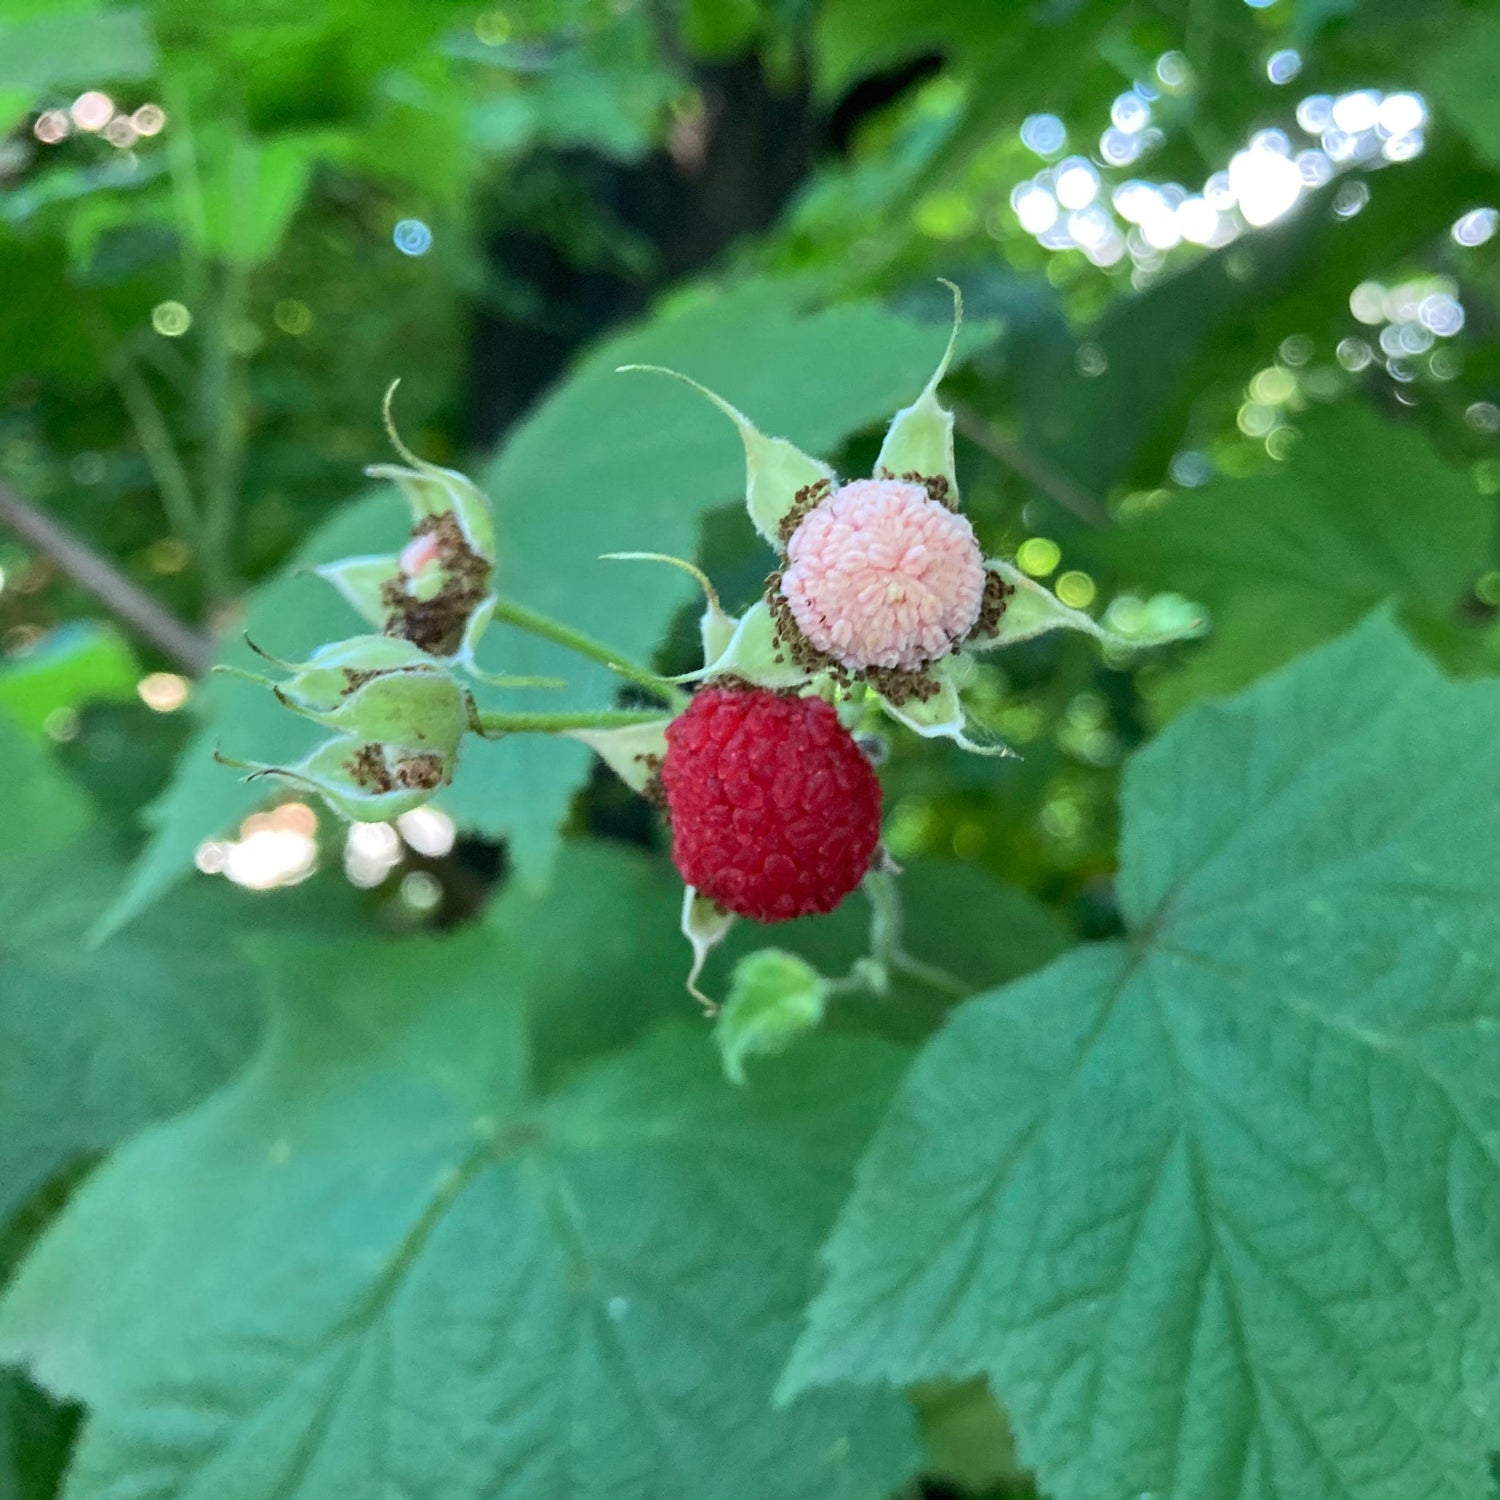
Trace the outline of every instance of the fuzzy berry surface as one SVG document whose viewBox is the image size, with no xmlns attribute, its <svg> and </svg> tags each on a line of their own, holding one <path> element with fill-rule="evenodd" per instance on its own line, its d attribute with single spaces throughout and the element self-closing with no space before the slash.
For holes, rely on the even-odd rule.
<svg viewBox="0 0 1500 1500">
<path fill-rule="evenodd" d="M 704 688 L 666 729 L 667 749 L 660 773 L 672 829 L 674 863 L 685 882 L 727 910 L 765 923 L 832 911 L 858 886 L 869 867 L 879 840 L 882 791 L 872 766 L 830 706 L 819 698 L 785 696 L 758 689 Z"/>
<path fill-rule="evenodd" d="M 851 670 L 878 668 L 918 671 L 952 651 L 977 624 L 987 580 L 983 556 L 969 520 L 931 499 L 922 484 L 893 479 L 855 480 L 833 491 L 806 515 L 790 538 L 781 589 L 799 630 L 816 649 Z"/>
</svg>

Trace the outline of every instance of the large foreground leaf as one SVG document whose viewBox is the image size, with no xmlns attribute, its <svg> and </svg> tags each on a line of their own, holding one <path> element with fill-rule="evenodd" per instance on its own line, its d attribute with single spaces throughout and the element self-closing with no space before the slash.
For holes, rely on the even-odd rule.
<svg viewBox="0 0 1500 1500">
<path fill-rule="evenodd" d="M 1283 471 L 1255 478 L 1221 480 L 1199 492 L 1174 498 L 1166 508 L 1114 533 L 1101 544 L 1123 571 L 1150 585 L 1176 589 L 1208 606 L 1213 627 L 1185 665 L 1162 684 L 1160 705 L 1169 712 L 1198 697 L 1230 691 L 1347 630 L 1374 606 L 1394 597 L 1414 622 L 1450 624 L 1476 576 L 1488 566 L 1497 524 L 1495 502 L 1480 494 L 1466 474 L 1441 460 L 1421 434 L 1381 419 L 1362 406 L 1347 404 L 1310 411 L 1292 458 Z"/>
<path fill-rule="evenodd" d="M 647 325 L 606 341 L 524 422 L 482 479 L 498 510 L 501 590 L 639 658 L 649 656 L 694 586 L 671 569 L 599 560 L 603 552 L 641 549 L 693 557 L 703 514 L 743 494 L 745 459 L 734 428 L 698 397 L 656 376 L 615 374 L 617 365 L 634 362 L 672 365 L 720 390 L 770 431 L 822 453 L 914 397 L 940 353 L 944 331 L 864 302 L 813 311 L 800 284 L 754 283 L 723 295 L 706 291 Z M 263 692 L 239 682 L 215 684 L 204 703 L 205 724 L 185 750 L 172 784 L 148 814 L 154 834 L 110 920 L 117 924 L 138 913 L 190 868 L 196 845 L 232 826 L 265 797 L 265 784 L 245 786 L 211 759 L 214 746 L 257 760 L 294 761 L 314 739 L 310 726 L 285 713 Z M 508 838 L 518 868 L 535 883 L 548 872 L 570 800 L 587 775 L 591 757 L 582 745 L 546 737 L 515 737 L 499 743 L 472 742 L 446 804 L 464 826 Z M 391 547 L 405 517 L 392 491 L 348 508 L 308 542 L 291 573 L 263 588 L 246 621 L 249 635 L 280 657 L 302 660 L 317 644 L 361 629 L 324 584 L 296 574 L 305 564 Z M 568 691 L 509 695 L 511 707 L 555 709 L 605 706 L 619 684 L 606 670 L 545 643 L 497 626 L 485 646 L 486 664 L 499 671 L 560 676 Z M 249 666 L 254 660 L 236 643 L 228 659 Z"/>
<path fill-rule="evenodd" d="M 853 1160 L 886 1098 L 903 1054 L 879 1041 L 816 1038 L 744 1090 L 723 1082 L 706 1028 L 652 958 L 676 925 L 673 904 L 642 903 L 636 863 L 614 855 L 567 867 L 573 912 L 550 927 L 514 909 L 456 937 L 383 946 L 289 942 L 260 949 L 275 1007 L 268 1046 L 240 1080 L 193 1113 L 143 1135 L 92 1177 L 34 1252 L 0 1311 L 0 1346 L 54 1391 L 83 1398 L 93 1412 L 65 1492 L 74 1500 L 258 1500 L 330 1497 L 735 1497 L 877 1500 L 900 1482 L 916 1461 L 908 1412 L 890 1393 L 820 1393 L 781 1410 L 770 1399 L 810 1289 L 813 1253 L 847 1187 Z M 591 1006 L 642 1019 L 666 990 L 687 1019 L 567 1071 L 554 1063 Z"/>
<path fill-rule="evenodd" d="M 246 915 L 249 897 L 200 878 L 138 927 L 98 950 L 90 950 L 85 936 L 124 875 L 86 801 L 20 732 L 0 719 L 0 753 L 16 796 L 17 837 L 0 850 L 0 1227 L 45 1180 L 77 1156 L 103 1151 L 149 1120 L 196 1102 L 248 1054 L 253 1042 L 257 1011 L 253 974 L 222 940 L 227 924 Z"/>
<path fill-rule="evenodd" d="M 918 1059 L 859 1169 L 856 1189 L 826 1252 L 830 1273 L 787 1377 L 794 1391 L 825 1381 L 988 1375 L 1013 1418 L 1022 1454 L 1057 1499 L 1479 1500 L 1494 1423 L 1495 1349 L 1497 1305 L 1481 1296 L 1500 1248 L 1500 764 L 1500 685 L 1446 682 L 1383 615 L 1232 703 L 1192 710 L 1128 768 L 1120 893 L 1129 939 L 1075 952 L 1036 976 L 963 1006 Z"/>
</svg>

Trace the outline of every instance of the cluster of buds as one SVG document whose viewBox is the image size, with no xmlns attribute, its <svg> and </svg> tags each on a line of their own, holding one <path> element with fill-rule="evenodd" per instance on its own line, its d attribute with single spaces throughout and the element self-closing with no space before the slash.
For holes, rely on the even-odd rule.
<svg viewBox="0 0 1500 1500">
<path fill-rule="evenodd" d="M 318 793 L 341 815 L 356 822 L 390 820 L 427 802 L 453 779 L 461 740 L 475 717 L 471 697 L 449 669 L 411 642 L 394 636 L 363 635 L 320 647 L 306 663 L 289 663 L 258 653 L 290 675 L 280 682 L 235 669 L 236 673 L 268 686 L 285 708 L 335 731 L 296 765 L 277 766 L 219 759 L 250 771 L 250 780 L 271 776 Z"/>
<path fill-rule="evenodd" d="M 366 474 L 396 484 L 413 517 L 407 542 L 398 553 L 352 557 L 315 568 L 380 634 L 364 634 L 320 647 L 306 663 L 281 662 L 251 642 L 251 650 L 289 675 L 279 682 L 236 668 L 219 668 L 268 686 L 286 708 L 334 732 L 296 764 L 276 765 L 218 757 L 224 763 L 316 793 L 350 821 L 386 821 L 424 804 L 453 780 L 464 733 L 481 727 L 472 696 L 458 670 L 504 686 L 537 685 L 537 679 L 488 677 L 474 663 L 474 652 L 497 607 L 494 522 L 487 499 L 464 474 L 419 460 L 402 443 L 390 419 L 391 387 L 384 411 L 391 440 L 406 465 L 371 465 Z"/>
</svg>

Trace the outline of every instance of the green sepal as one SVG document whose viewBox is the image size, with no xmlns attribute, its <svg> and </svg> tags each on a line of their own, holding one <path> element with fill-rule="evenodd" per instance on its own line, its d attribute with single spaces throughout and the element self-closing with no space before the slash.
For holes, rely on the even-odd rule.
<svg viewBox="0 0 1500 1500">
<path fill-rule="evenodd" d="M 830 982 L 802 958 L 772 947 L 747 955 L 734 968 L 728 997 L 715 1023 L 714 1037 L 726 1076 L 737 1085 L 745 1084 L 744 1062 L 748 1057 L 779 1054 L 823 1022 Z"/>
<path fill-rule="evenodd" d="M 1087 614 L 1064 604 L 1052 592 L 1013 565 L 991 558 L 986 565 L 1013 587 L 994 635 L 974 636 L 964 645 L 967 651 L 980 652 L 1031 639 L 1057 629 L 1069 629 L 1085 633 L 1104 644 L 1123 649 L 1139 649 L 1202 635 L 1206 623 L 1203 614 L 1184 607 L 1182 620 L 1164 629 L 1147 634 L 1126 634 L 1099 623 Z"/>
<path fill-rule="evenodd" d="M 644 793 L 658 772 L 667 749 L 666 728 L 672 719 L 664 717 L 658 721 L 605 729 L 585 729 L 566 731 L 567 736 L 585 743 L 635 792 Z"/>
<path fill-rule="evenodd" d="M 291 674 L 280 684 L 234 669 L 236 673 L 269 686 L 279 701 L 295 713 L 362 741 L 373 741 L 415 751 L 431 750 L 446 756 L 454 753 L 471 720 L 470 697 L 461 684 L 430 655 L 402 638 L 368 634 L 321 646 L 306 663 L 283 662 L 248 642 L 259 655 Z"/>
<path fill-rule="evenodd" d="M 413 752 L 363 741 L 341 734 L 320 744 L 301 761 L 286 767 L 240 760 L 215 752 L 215 759 L 224 765 L 249 771 L 247 782 L 271 777 L 299 790 L 315 793 L 335 812 L 349 821 L 386 822 L 428 803 L 452 778 L 457 756 L 442 757 L 431 751 Z"/>
<path fill-rule="evenodd" d="M 490 503 L 474 483 L 462 473 L 427 463 L 406 453 L 411 467 L 389 464 L 370 465 L 364 471 L 369 478 L 395 483 L 406 498 L 415 522 L 452 513 L 471 551 L 493 565 L 496 560 L 495 531 Z"/>
<path fill-rule="evenodd" d="M 930 666 L 926 674 L 939 684 L 939 692 L 923 701 L 912 697 L 899 706 L 878 693 L 873 695 L 884 711 L 895 720 L 924 738 L 948 738 L 970 753 L 999 757 L 1016 757 L 1016 751 L 1004 741 L 973 719 L 961 701 L 961 689 L 972 670 L 972 664 L 957 656 L 950 656 Z"/>
<path fill-rule="evenodd" d="M 488 594 L 475 605 L 467 620 L 459 648 L 451 659 L 476 675 L 480 676 L 475 664 L 478 645 L 493 619 L 498 603 L 497 595 Z M 555 679 L 535 679 L 517 678 L 509 685 L 555 685 Z"/>
<path fill-rule="evenodd" d="M 700 636 L 704 663 L 718 660 L 728 651 L 741 622 L 734 617 L 729 615 L 715 601 L 706 606 L 700 621 Z"/>
<path fill-rule="evenodd" d="M 685 987 L 710 1015 L 718 1010 L 716 1003 L 700 990 L 697 982 L 709 955 L 728 933 L 736 920 L 734 916 L 689 886 L 685 888 L 680 928 L 691 945 L 693 959 Z"/>
<path fill-rule="evenodd" d="M 383 627 L 392 611 L 385 599 L 386 585 L 402 576 L 398 555 L 359 555 L 314 567 L 311 571 L 334 586 L 339 593 L 367 623 Z"/>
<path fill-rule="evenodd" d="M 432 666 L 382 673 L 351 689 L 336 707 L 324 710 L 309 706 L 284 687 L 274 688 L 277 699 L 294 712 L 361 741 L 369 741 L 407 751 L 432 751 L 444 756 L 453 755 L 471 719 L 466 692 L 450 674 Z"/>
<path fill-rule="evenodd" d="M 656 365 L 633 364 L 619 367 L 621 372 L 642 371 L 667 375 L 686 384 L 708 400 L 735 424 L 745 449 L 747 466 L 746 501 L 751 521 L 766 540 L 779 549 L 783 545 L 779 526 L 795 505 L 798 494 L 812 485 L 836 483 L 836 476 L 828 466 L 806 454 L 786 439 L 766 437 L 744 414 L 723 398 L 682 373 Z"/>
<path fill-rule="evenodd" d="M 719 656 L 707 662 L 702 676 L 706 678 L 732 676 L 769 689 L 778 690 L 799 687 L 813 681 L 819 674 L 797 664 L 777 638 L 775 624 L 768 604 L 760 599 L 735 624 L 733 632 Z"/>
<path fill-rule="evenodd" d="M 946 282 L 952 292 L 954 301 L 953 324 L 945 351 L 934 373 L 915 402 L 897 413 L 889 426 L 876 463 L 876 476 L 899 476 L 914 473 L 925 478 L 941 477 L 947 481 L 949 498 L 957 501 L 958 489 L 953 435 L 955 418 L 937 400 L 937 389 L 948 370 L 956 345 L 962 321 L 962 298 L 957 286 Z"/>
<path fill-rule="evenodd" d="M 325 711 L 337 707 L 350 691 L 352 673 L 357 675 L 432 666 L 434 660 L 414 644 L 396 637 L 367 634 L 323 645 L 305 662 L 291 662 L 275 657 L 246 636 L 246 643 L 255 654 L 291 675 L 288 680 L 279 685 L 284 692 L 298 701 L 298 706 Z M 230 671 L 276 687 L 267 679 L 226 667 L 215 667 L 216 672 Z"/>
</svg>

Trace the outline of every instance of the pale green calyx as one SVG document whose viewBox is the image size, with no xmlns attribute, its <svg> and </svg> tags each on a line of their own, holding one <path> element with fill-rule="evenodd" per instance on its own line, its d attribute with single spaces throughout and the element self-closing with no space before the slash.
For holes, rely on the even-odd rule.
<svg viewBox="0 0 1500 1500">
<path fill-rule="evenodd" d="M 251 772 L 246 780 L 274 778 L 298 789 L 318 794 L 336 813 L 351 821 L 388 821 L 425 804 L 452 779 L 457 755 L 443 755 L 433 750 L 413 750 L 367 741 L 351 735 L 338 735 L 322 743 L 301 761 L 285 766 L 239 760 L 215 752 L 219 763 Z"/>
<path fill-rule="evenodd" d="M 685 986 L 711 1016 L 717 1012 L 718 1005 L 698 987 L 698 979 L 710 953 L 727 935 L 737 919 L 731 914 L 689 886 L 685 888 L 680 928 L 692 948 L 693 960 Z"/>
<path fill-rule="evenodd" d="M 1054 630 L 1067 629 L 1085 633 L 1104 644 L 1123 649 L 1143 648 L 1195 637 L 1206 629 L 1203 612 L 1184 602 L 1173 618 L 1161 627 L 1128 633 L 1098 622 L 1084 612 L 1064 604 L 1052 592 L 1013 565 L 991 558 L 986 567 L 1010 587 L 1004 610 L 992 632 L 972 638 L 967 649 L 980 652 L 1031 639 Z"/>
<path fill-rule="evenodd" d="M 247 673 L 235 673 L 263 683 L 292 711 L 352 737 L 415 752 L 432 752 L 451 759 L 472 718 L 468 693 L 445 667 L 412 643 L 395 637 L 367 635 L 323 646 L 305 663 L 285 663 L 258 652 L 291 675 L 279 683 Z"/>
<path fill-rule="evenodd" d="M 586 744 L 636 793 L 647 793 L 656 780 L 667 751 L 666 728 L 671 719 L 664 716 L 658 720 L 609 728 L 583 728 L 564 731 L 568 736 Z"/>
<path fill-rule="evenodd" d="M 952 327 L 947 345 L 936 369 L 916 401 L 897 413 L 890 424 L 876 462 L 876 476 L 892 477 L 919 476 L 924 481 L 941 480 L 946 482 L 946 495 L 950 502 L 957 502 L 958 491 L 954 445 L 954 417 L 937 401 L 937 389 L 949 369 L 962 323 L 963 309 L 961 292 L 953 282 L 943 282 L 952 292 L 954 307 Z"/>
<path fill-rule="evenodd" d="M 670 374 L 699 392 L 733 421 L 745 446 L 748 469 L 747 502 L 753 523 L 782 556 L 762 599 L 733 623 L 717 609 L 704 622 L 704 665 L 691 679 L 741 682 L 778 691 L 868 694 L 896 720 L 924 737 L 946 737 L 975 754 L 1006 755 L 1010 749 L 974 721 L 961 702 L 969 653 L 984 652 L 1063 628 L 1088 634 L 1116 653 L 1192 636 L 1204 628 L 1200 612 L 1160 610 L 1142 629 L 1124 629 L 1124 617 L 1111 610 L 1104 624 L 1070 606 L 1008 562 L 985 558 L 971 524 L 959 512 L 953 416 L 937 395 L 955 356 L 964 313 L 960 289 L 944 281 L 953 296 L 953 318 L 944 351 L 917 398 L 890 421 L 872 478 L 839 482 L 828 467 L 779 439 L 767 439 L 740 410 L 687 376 L 655 366 L 627 366 Z"/>
<path fill-rule="evenodd" d="M 331 583 L 368 622 L 412 643 L 431 655 L 471 661 L 476 644 L 492 618 L 497 601 L 491 587 L 496 564 L 494 523 L 489 504 L 482 492 L 462 473 L 425 462 L 408 450 L 394 427 L 390 407 L 395 385 L 388 390 L 383 411 L 390 440 L 407 465 L 379 464 L 366 468 L 367 476 L 395 483 L 408 503 L 413 522 L 406 545 L 398 553 L 347 558 L 316 567 L 313 571 Z"/>
<path fill-rule="evenodd" d="M 961 692 L 974 670 L 973 663 L 960 656 L 951 656 L 932 665 L 927 673 L 929 681 L 937 684 L 938 691 L 925 698 L 911 697 L 900 703 L 880 694 L 875 695 L 881 707 L 891 718 L 924 738 L 948 738 L 971 753 L 999 757 L 1013 757 L 1017 753 L 1005 741 L 982 726 L 969 714 L 962 701 Z"/>
<path fill-rule="evenodd" d="M 716 658 L 706 660 L 703 675 L 707 677 L 731 677 L 776 691 L 799 688 L 814 681 L 821 674 L 795 658 L 781 635 L 772 612 L 765 600 L 759 600 L 736 622 L 733 632 Z"/>
<path fill-rule="evenodd" d="M 823 1021 L 831 983 L 802 958 L 779 949 L 764 949 L 746 956 L 734 968 L 728 997 L 716 1020 L 714 1035 L 726 1076 L 737 1085 L 745 1084 L 744 1062 L 749 1057 L 779 1054 Z"/>
</svg>

